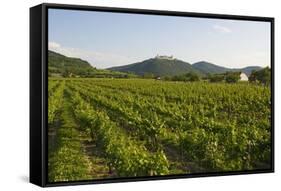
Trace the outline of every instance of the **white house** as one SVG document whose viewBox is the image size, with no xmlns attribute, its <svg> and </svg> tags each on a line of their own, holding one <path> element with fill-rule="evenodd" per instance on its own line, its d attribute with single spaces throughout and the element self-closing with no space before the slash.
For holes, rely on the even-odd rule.
<svg viewBox="0 0 281 191">
<path fill-rule="evenodd" d="M 248 81 L 248 77 L 245 73 L 241 72 L 240 77 L 240 81 Z"/>
</svg>

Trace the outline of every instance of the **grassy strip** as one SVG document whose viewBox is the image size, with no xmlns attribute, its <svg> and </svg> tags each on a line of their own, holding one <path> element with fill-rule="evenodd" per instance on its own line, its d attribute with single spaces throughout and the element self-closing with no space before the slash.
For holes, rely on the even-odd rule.
<svg viewBox="0 0 281 191">
<path fill-rule="evenodd" d="M 58 83 L 58 86 L 52 94 L 53 95 L 48 96 L 48 124 L 53 124 L 56 117 L 56 116 L 61 107 L 63 95 L 65 83 L 64 81 Z"/>
<path fill-rule="evenodd" d="M 48 168 L 48 178 L 49 182 L 58 182 L 67 181 L 84 180 L 91 179 L 90 171 L 91 167 L 91 163 L 89 159 L 85 154 L 82 147 L 81 143 L 79 139 L 79 131 L 76 129 L 77 125 L 76 125 L 71 112 L 71 107 L 66 96 L 65 95 L 62 107 L 61 120 L 61 125 L 58 129 L 57 133 L 58 139 L 58 145 L 57 150 L 49 155 Z"/>
</svg>

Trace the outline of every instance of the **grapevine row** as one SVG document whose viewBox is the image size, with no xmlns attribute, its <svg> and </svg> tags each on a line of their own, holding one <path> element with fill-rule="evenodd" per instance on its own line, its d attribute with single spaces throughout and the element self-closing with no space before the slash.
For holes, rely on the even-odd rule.
<svg viewBox="0 0 281 191">
<path fill-rule="evenodd" d="M 92 136 L 95 137 L 97 143 L 102 147 L 105 152 L 109 167 L 114 169 L 118 176 L 136 176 L 159 175 L 167 174 L 169 165 L 167 159 L 162 151 L 157 151 L 153 153 L 149 152 L 141 142 L 135 140 L 128 137 L 126 133 L 121 129 L 113 122 L 109 118 L 103 111 L 94 110 L 92 106 L 81 98 L 78 93 L 73 91 L 72 98 L 73 108 L 76 118 L 81 122 L 79 123 L 84 124 L 84 128 L 90 129 Z"/>
</svg>

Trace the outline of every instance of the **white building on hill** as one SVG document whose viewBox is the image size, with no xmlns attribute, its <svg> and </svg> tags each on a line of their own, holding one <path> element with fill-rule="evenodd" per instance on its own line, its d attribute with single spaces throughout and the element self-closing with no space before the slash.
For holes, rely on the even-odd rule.
<svg viewBox="0 0 281 191">
<path fill-rule="evenodd" d="M 154 58 L 159 59 L 163 59 L 170 60 L 174 60 L 173 56 L 171 55 L 172 56 L 168 56 L 162 55 L 164 56 L 158 55 Z"/>
<path fill-rule="evenodd" d="M 240 81 L 248 81 L 248 77 L 245 73 L 241 72 L 240 77 Z"/>
</svg>

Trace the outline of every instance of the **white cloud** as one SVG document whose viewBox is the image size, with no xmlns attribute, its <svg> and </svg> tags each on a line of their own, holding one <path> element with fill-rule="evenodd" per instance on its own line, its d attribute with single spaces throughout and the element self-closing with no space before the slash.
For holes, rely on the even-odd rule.
<svg viewBox="0 0 281 191">
<path fill-rule="evenodd" d="M 80 58 L 87 61 L 93 66 L 97 68 L 105 68 L 122 65 L 130 64 L 134 62 L 136 62 L 130 58 L 113 53 L 106 52 L 92 51 L 69 47 L 65 47 L 55 42 L 49 42 L 48 44 L 49 50 L 51 50 L 59 53 L 69 57 L 75 57 Z"/>
<path fill-rule="evenodd" d="M 229 28 L 224 26 L 218 25 L 213 25 L 213 29 L 214 29 L 219 32 L 224 33 L 230 33 L 233 31 Z"/>
<path fill-rule="evenodd" d="M 57 49 L 61 47 L 59 43 L 53 42 L 49 42 L 48 44 L 48 48 L 51 50 L 53 50 Z"/>
</svg>

